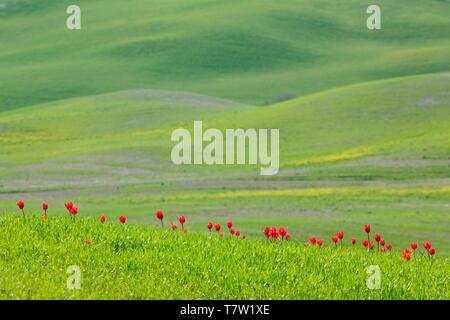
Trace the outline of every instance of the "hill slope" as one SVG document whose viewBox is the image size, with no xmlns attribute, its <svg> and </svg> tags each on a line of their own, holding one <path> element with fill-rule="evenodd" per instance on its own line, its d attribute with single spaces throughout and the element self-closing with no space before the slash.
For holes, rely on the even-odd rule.
<svg viewBox="0 0 450 320">
<path fill-rule="evenodd" d="M 386 236 L 404 244 L 408 237 L 420 240 L 436 239 L 438 249 L 446 252 L 450 246 L 448 207 L 450 201 L 449 176 L 449 75 L 445 73 L 374 82 L 335 89 L 276 105 L 265 107 L 252 107 L 218 99 L 186 94 L 155 91 L 132 91 L 63 101 L 0 113 L 0 146 L 4 151 L 0 156 L 1 171 L 0 202 L 7 212 L 14 210 L 14 198 L 37 199 L 30 206 L 33 211 L 44 198 L 59 203 L 69 198 L 78 201 L 83 209 L 80 214 L 91 215 L 107 212 L 115 216 L 125 212 L 135 222 L 146 221 L 154 211 L 161 208 L 173 213 L 190 213 L 193 229 L 204 229 L 205 219 L 240 216 L 243 230 L 251 234 L 259 234 L 262 227 L 271 223 L 287 225 L 303 239 L 312 231 L 325 235 L 339 227 L 355 233 L 349 225 L 360 225 L 369 221 L 384 229 Z M 281 128 L 281 170 L 279 176 L 261 178 L 257 167 L 223 166 L 174 166 L 170 161 L 172 130 L 181 126 L 191 128 L 193 120 L 204 120 L 206 126 L 222 128 Z M 54 207 L 54 213 L 63 213 L 62 208 Z"/>
<path fill-rule="evenodd" d="M 341 3 L 331 0 L 313 1 L 299 0 L 261 1 L 159 0 L 155 1 L 133 0 L 125 1 L 81 0 L 76 3 L 82 7 L 82 31 L 68 31 L 65 26 L 67 6 L 74 3 L 68 0 L 0 0 L 0 111 L 56 100 L 130 89 L 151 88 L 193 92 L 256 104 L 261 104 L 294 95 L 300 96 L 338 86 L 378 79 L 450 70 L 450 41 L 448 34 L 450 24 L 447 14 L 450 5 L 448 1 L 434 0 L 377 1 L 382 9 L 382 30 L 377 33 L 366 29 L 367 4 L 352 0 Z"/>
</svg>

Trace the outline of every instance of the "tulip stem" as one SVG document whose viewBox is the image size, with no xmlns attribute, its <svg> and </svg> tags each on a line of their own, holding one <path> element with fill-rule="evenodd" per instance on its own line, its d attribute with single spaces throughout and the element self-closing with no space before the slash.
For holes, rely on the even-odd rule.
<svg viewBox="0 0 450 320">
<path fill-rule="evenodd" d="M 25 216 L 24 209 L 23 208 L 21 209 L 23 216 L 24 218 Z"/>
</svg>

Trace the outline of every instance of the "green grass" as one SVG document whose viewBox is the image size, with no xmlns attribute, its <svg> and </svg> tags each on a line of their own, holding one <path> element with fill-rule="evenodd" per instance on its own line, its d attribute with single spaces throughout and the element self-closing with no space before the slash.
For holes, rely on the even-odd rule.
<svg viewBox="0 0 450 320">
<path fill-rule="evenodd" d="M 51 218 L 44 220 L 37 216 L 15 217 L 3 215 L 0 219 L 0 228 L 2 235 L 0 239 L 0 299 L 220 299 L 449 299 L 449 265 L 437 256 L 430 260 L 419 253 L 406 263 L 397 250 L 390 254 L 365 251 L 361 245 L 352 248 L 346 243 L 343 248 L 335 248 L 327 241 L 324 248 L 312 247 L 304 248 L 302 244 L 294 242 L 283 242 L 277 245 L 272 242 L 251 239 L 245 240 L 227 237 L 220 238 L 203 233 L 182 233 L 145 226 L 120 225 L 116 222 L 103 225 L 92 219 Z M 365 284 L 369 276 L 365 269 L 372 264 L 380 267 L 381 286 L 379 290 L 369 290 Z M 67 268 L 74 265 L 79 266 L 81 271 L 81 290 L 68 290 L 66 284 L 69 276 L 66 272 Z M 90 247 L 84 242 L 88 239 L 92 240 Z"/>
<path fill-rule="evenodd" d="M 182 0 L 160 1 L 131 0 L 127 1 L 81 0 L 76 3 L 82 8 L 82 31 L 70 31 L 65 28 L 67 6 L 74 3 L 68 0 L 59 1 L 3 0 L 2 3 L 16 3 L 0 10 L 0 62 L 1 74 L 0 110 L 11 109 L 56 100 L 123 90 L 147 88 L 187 91 L 259 105 L 287 94 L 301 96 L 333 87 L 401 76 L 449 71 L 450 42 L 447 31 L 450 25 L 447 15 L 449 4 L 441 0 L 419 1 L 377 1 L 382 9 L 382 31 L 374 32 L 366 29 L 366 10 L 369 4 L 356 0 L 340 3 L 330 0 L 315 1 L 297 0 L 263 1 L 259 0 L 239 1 Z"/>
</svg>

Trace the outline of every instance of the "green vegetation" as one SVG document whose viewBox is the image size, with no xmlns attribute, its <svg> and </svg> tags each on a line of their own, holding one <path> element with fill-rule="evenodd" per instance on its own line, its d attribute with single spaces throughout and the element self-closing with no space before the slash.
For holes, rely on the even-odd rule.
<svg viewBox="0 0 450 320">
<path fill-rule="evenodd" d="M 369 4 L 356 0 L 337 2 L 333 0 L 308 1 L 304 0 L 246 0 L 213 1 L 209 0 L 130 0 L 126 1 L 86 0 L 76 1 L 82 9 L 82 31 L 68 31 L 65 26 L 67 6 L 74 3 L 69 0 L 0 0 L 10 6 L 0 10 L 0 85 L 0 109 L 8 109 L 62 99 L 133 89 L 147 88 L 186 91 L 260 105 L 284 95 L 301 96 L 333 87 L 401 76 L 450 71 L 450 51 L 448 2 L 439 0 L 381 0 L 376 3 L 382 7 L 382 31 L 374 32 L 366 28 L 366 9 Z"/>
<path fill-rule="evenodd" d="M 39 217 L 14 218 L 4 215 L 0 220 L 0 229 L 2 233 L 0 240 L 0 288 L 0 298 L 17 299 L 236 299 L 449 299 L 449 270 L 445 261 L 438 258 L 429 259 L 417 253 L 410 261 L 404 261 L 399 254 L 367 252 L 361 246 L 337 248 L 330 246 L 305 248 L 294 243 L 284 242 L 277 244 L 267 241 L 232 239 L 228 236 L 220 238 L 216 235 L 196 234 L 159 230 L 145 226 L 101 224 L 95 220 L 88 219 L 50 218 L 44 221 Z M 380 266 L 381 282 L 380 290 L 369 290 L 365 284 L 369 276 L 365 269 L 372 264 Z M 67 290 L 67 268 L 74 265 L 81 268 L 81 290 Z M 85 244 L 87 239 L 93 242 L 89 245 Z"/>
<path fill-rule="evenodd" d="M 0 273 L 0 298 L 361 298 L 448 298 L 448 258 L 450 254 L 450 74 L 449 1 L 379 0 L 382 11 L 382 30 L 370 31 L 365 26 L 367 4 L 360 1 L 252 0 L 130 0 L 126 1 L 78 0 L 82 10 L 82 30 L 70 31 L 65 28 L 67 0 L 0 0 Z M 258 166 L 175 166 L 170 161 L 172 131 L 180 127 L 192 129 L 193 120 L 202 120 L 205 128 L 280 128 L 280 171 L 277 176 L 261 177 Z M 349 248 L 302 248 L 311 234 L 327 241 L 340 229 L 361 242 L 362 225 L 369 223 L 395 248 L 392 257 Z M 233 219 L 250 240 L 210 239 L 205 234 L 207 221 L 222 222 Z M 398 253 L 413 242 L 431 241 L 437 251 L 434 262 L 419 257 L 406 264 Z M 172 223 L 180 213 L 188 217 L 189 234 L 156 230 L 155 210 L 163 210 Z M 262 240 L 262 227 L 274 225 L 288 227 L 293 241 L 277 246 Z M 82 291 L 68 292 L 65 287 L 66 269 L 69 264 L 80 264 L 85 280 Z M 386 281 L 381 291 L 367 291 L 365 266 L 379 263 Z M 48 221 L 35 217 L 19 218 L 16 201 L 25 200 L 27 214 L 38 214 L 42 201 L 49 202 Z M 79 209 L 77 222 L 67 222 L 64 201 L 75 200 Z M 95 219 L 102 213 L 115 223 L 121 214 L 129 218 L 126 226 L 100 225 Z M 94 241 L 90 247 L 83 243 L 88 237 Z"/>
</svg>

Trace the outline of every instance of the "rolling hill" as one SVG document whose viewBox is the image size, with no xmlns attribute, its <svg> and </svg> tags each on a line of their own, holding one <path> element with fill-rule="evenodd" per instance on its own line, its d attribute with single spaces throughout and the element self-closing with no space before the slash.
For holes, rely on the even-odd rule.
<svg viewBox="0 0 450 320">
<path fill-rule="evenodd" d="M 198 93 L 202 95 L 220 97 L 249 104 L 260 105 L 295 96 L 302 96 L 330 88 L 374 80 L 403 76 L 448 71 L 450 50 L 448 10 L 450 3 L 440 0 L 377 1 L 382 9 L 382 30 L 373 32 L 365 28 L 367 4 L 358 0 L 339 2 L 329 0 L 314 1 L 298 0 L 273 1 L 261 0 L 238 1 L 184 0 L 154 1 L 132 0 L 126 1 L 84 0 L 77 1 L 82 10 L 82 29 L 78 31 L 67 31 L 65 24 L 67 18 L 66 9 L 73 1 L 33 0 L 0 0 L 0 111 L 58 100 L 128 90 L 147 88 Z"/>
<path fill-rule="evenodd" d="M 157 209 L 162 208 L 174 217 L 180 213 L 189 213 L 191 228 L 202 230 L 206 219 L 239 219 L 243 229 L 250 234 L 258 234 L 263 226 L 274 223 L 287 225 L 302 240 L 312 231 L 324 235 L 339 227 L 355 233 L 357 227 L 368 221 L 383 229 L 386 235 L 400 243 L 414 237 L 424 241 L 432 238 L 446 254 L 450 245 L 448 227 L 450 145 L 448 121 L 450 114 L 448 91 L 450 80 L 448 72 L 378 81 L 332 89 L 286 102 L 264 107 L 252 106 L 220 99 L 186 93 L 151 90 L 136 90 L 58 101 L 0 113 L 0 144 L 3 151 L 1 155 L 0 204 L 7 211 L 14 211 L 14 198 L 36 199 L 30 207 L 35 211 L 42 198 L 57 204 L 72 198 L 82 205 L 81 215 L 97 215 L 104 212 L 114 216 L 126 213 L 132 221 L 147 223 Z M 281 137 L 280 174 L 274 177 L 261 177 L 255 166 L 175 166 L 170 162 L 171 132 L 178 127 L 192 128 L 193 120 L 203 120 L 208 127 L 227 128 L 279 128 Z M 63 212 L 62 208 L 55 207 L 54 214 Z"/>
</svg>

